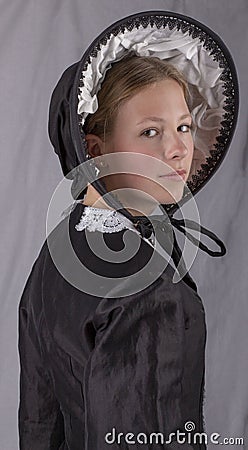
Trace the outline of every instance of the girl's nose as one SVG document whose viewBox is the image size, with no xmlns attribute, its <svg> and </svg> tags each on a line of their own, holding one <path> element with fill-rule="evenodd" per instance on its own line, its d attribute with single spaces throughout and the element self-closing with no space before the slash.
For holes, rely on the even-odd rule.
<svg viewBox="0 0 248 450">
<path fill-rule="evenodd" d="M 188 152 L 188 150 L 187 146 L 180 137 L 181 136 L 175 135 L 173 133 L 173 135 L 165 137 L 162 145 L 163 155 L 165 159 L 179 158 L 180 159 L 186 156 Z"/>
</svg>

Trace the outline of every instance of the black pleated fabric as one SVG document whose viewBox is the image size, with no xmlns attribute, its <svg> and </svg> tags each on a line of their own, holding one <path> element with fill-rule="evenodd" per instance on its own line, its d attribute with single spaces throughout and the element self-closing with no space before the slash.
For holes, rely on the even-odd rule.
<svg viewBox="0 0 248 450">
<path fill-rule="evenodd" d="M 123 438 L 117 443 L 117 433 L 134 433 L 134 438 L 140 433 L 163 433 L 165 437 L 177 430 L 185 431 L 184 426 L 187 421 L 195 422 L 195 431 L 202 432 L 204 427 L 202 407 L 204 390 L 204 356 L 206 336 L 205 315 L 201 299 L 194 289 L 182 280 L 177 284 L 172 283 L 173 269 L 169 264 L 162 274 L 149 286 L 138 293 L 121 297 L 122 284 L 117 282 L 116 289 L 121 294 L 115 298 L 102 298 L 84 293 L 67 282 L 55 267 L 45 241 L 31 272 L 21 299 L 19 313 L 19 349 L 21 360 L 21 379 L 19 416 L 20 450 L 46 450 L 55 449 L 86 450 L 160 448 L 177 449 L 204 449 L 206 445 L 180 444 L 175 442 L 170 444 L 127 444 Z M 77 232 L 74 227 L 79 221 L 85 206 L 79 202 L 70 215 L 70 236 L 73 247 L 79 258 L 89 268 L 104 276 L 119 277 L 135 273 L 146 264 L 154 250 L 143 240 L 132 261 L 118 264 L 103 262 L 92 253 L 87 243 L 84 231 Z M 110 248 L 117 251 L 122 247 L 124 232 L 131 239 L 134 233 L 128 229 L 118 232 L 105 234 L 105 241 Z M 53 232 L 52 245 L 59 248 L 65 242 L 66 224 L 65 218 Z M 115 432 L 115 441 L 110 444 L 104 441 L 107 433 L 112 441 Z"/>
<path fill-rule="evenodd" d="M 78 61 L 65 70 L 58 82 L 52 94 L 49 109 L 49 118 L 48 129 L 49 137 L 54 148 L 55 153 L 58 155 L 64 176 L 65 176 L 80 163 L 78 159 L 73 141 L 71 130 L 71 108 L 70 104 L 72 87 L 78 67 Z"/>
</svg>

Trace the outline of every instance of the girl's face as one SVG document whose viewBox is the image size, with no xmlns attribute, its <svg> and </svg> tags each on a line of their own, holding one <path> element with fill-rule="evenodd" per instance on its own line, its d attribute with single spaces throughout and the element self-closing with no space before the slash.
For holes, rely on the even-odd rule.
<svg viewBox="0 0 248 450">
<path fill-rule="evenodd" d="M 103 178 L 109 192 L 121 188 L 132 188 L 138 190 L 138 205 L 142 206 L 140 202 L 143 194 L 144 201 L 148 201 L 147 193 L 159 203 L 164 204 L 179 201 L 183 194 L 184 185 L 188 178 L 192 161 L 194 146 L 191 130 L 192 120 L 185 99 L 183 89 L 174 79 L 166 79 L 144 88 L 120 106 L 114 124 L 113 130 L 110 137 L 104 142 L 99 138 L 95 142 L 94 135 L 86 135 L 89 151 L 96 147 L 100 150 L 98 154 L 107 155 L 111 153 L 120 153 L 120 165 L 114 163 L 110 169 L 120 172 Z M 131 153 L 138 153 L 137 166 L 137 173 L 121 173 L 120 167 L 128 168 L 136 159 L 128 158 Z M 146 155 L 154 157 L 142 159 L 141 155 Z M 177 170 L 184 171 L 180 176 L 176 174 Z M 109 167 L 111 159 L 108 157 L 106 160 Z M 126 190 L 129 199 L 131 190 Z M 174 177 L 167 175 L 174 171 Z"/>
</svg>

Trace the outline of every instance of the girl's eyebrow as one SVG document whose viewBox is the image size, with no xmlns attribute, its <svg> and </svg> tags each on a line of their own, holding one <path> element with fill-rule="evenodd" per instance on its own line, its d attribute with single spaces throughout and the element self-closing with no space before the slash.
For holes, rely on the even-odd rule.
<svg viewBox="0 0 248 450">
<path fill-rule="evenodd" d="M 166 122 L 165 120 L 159 117 L 154 116 L 151 116 L 147 117 L 143 119 L 141 119 L 143 120 L 139 122 L 135 125 L 139 125 L 142 124 L 142 123 L 147 121 L 160 122 Z M 191 114 L 187 113 L 188 114 L 184 114 L 178 118 L 178 120 L 182 120 L 188 118 L 192 119 L 192 118 Z"/>
</svg>

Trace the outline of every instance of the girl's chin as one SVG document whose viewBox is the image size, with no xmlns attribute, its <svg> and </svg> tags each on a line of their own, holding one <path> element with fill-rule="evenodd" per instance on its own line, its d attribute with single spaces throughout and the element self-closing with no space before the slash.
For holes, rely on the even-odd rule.
<svg viewBox="0 0 248 450">
<path fill-rule="evenodd" d="M 183 187 L 174 191 L 171 190 L 171 192 L 164 192 L 160 194 L 156 195 L 155 191 L 154 193 L 154 199 L 160 204 L 172 204 L 177 203 L 182 199 L 184 190 L 183 191 Z"/>
</svg>

